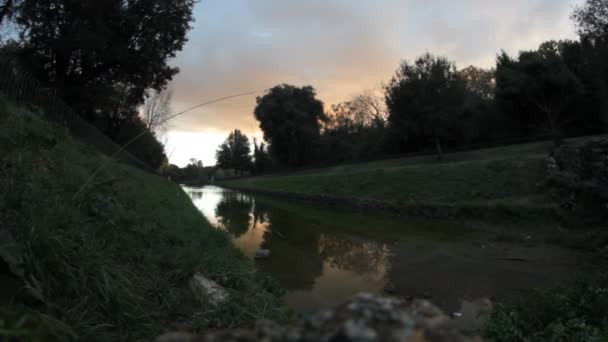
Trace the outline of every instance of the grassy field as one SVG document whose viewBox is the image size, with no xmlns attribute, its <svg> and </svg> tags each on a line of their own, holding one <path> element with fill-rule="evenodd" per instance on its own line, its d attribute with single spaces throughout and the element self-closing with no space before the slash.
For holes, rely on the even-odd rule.
<svg viewBox="0 0 608 342">
<path fill-rule="evenodd" d="M 208 328 L 237 326 L 262 317 L 275 317 L 280 314 L 279 290 L 271 282 L 255 273 L 252 265 L 230 242 L 225 234 L 209 225 L 179 186 L 164 179 L 125 165 L 111 161 L 79 195 L 75 195 L 93 171 L 107 159 L 88 146 L 81 145 L 70 138 L 64 129 L 51 125 L 36 113 L 14 107 L 0 99 L 0 229 L 7 229 L 16 242 L 12 257 L 20 262 L 25 277 L 7 282 L 10 277 L 0 269 L 0 341 L 13 336 L 16 340 L 44 339 L 98 341 L 148 340 L 159 333 L 180 328 L 197 331 Z M 231 301 L 218 309 L 198 303 L 186 285 L 194 272 L 201 272 L 231 291 Z M 17 287 L 26 283 L 40 296 L 38 304 L 27 306 L 17 299 Z"/>
<path fill-rule="evenodd" d="M 410 205 L 434 205 L 479 207 L 490 206 L 500 206 L 518 208 L 551 208 L 539 185 L 543 179 L 543 163 L 551 148 L 551 142 L 539 142 L 447 154 L 441 162 L 430 156 L 394 159 L 308 170 L 285 175 L 273 175 L 247 178 L 224 181 L 219 184 L 238 189 L 317 196 L 327 196 L 340 199 L 369 200 L 383 202 L 399 207 L 406 207 Z"/>
</svg>

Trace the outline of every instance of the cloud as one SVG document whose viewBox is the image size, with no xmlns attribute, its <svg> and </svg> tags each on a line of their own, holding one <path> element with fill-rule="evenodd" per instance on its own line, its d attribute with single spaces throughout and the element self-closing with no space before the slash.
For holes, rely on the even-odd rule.
<svg viewBox="0 0 608 342">
<path fill-rule="evenodd" d="M 342 101 L 359 92 L 372 88 L 389 79 L 401 60 L 414 58 L 427 51 L 448 56 L 462 67 L 469 65 L 491 66 L 501 48 L 510 53 L 532 48 L 549 39 L 574 38 L 574 29 L 569 18 L 573 6 L 582 0 L 424 0 L 330 0 L 287 1 L 283 0 L 208 0 L 199 2 L 195 10 L 196 21 L 184 51 L 172 62 L 182 70 L 172 83 L 174 90 L 174 108 L 178 110 L 216 98 L 247 91 L 260 90 L 282 83 L 301 85 L 310 84 L 316 88 L 320 99 L 328 105 Z M 250 134 L 259 131 L 252 114 L 256 97 L 250 96 L 211 105 L 181 116 L 172 123 L 173 130 L 184 132 L 224 132 L 238 128 Z"/>
</svg>

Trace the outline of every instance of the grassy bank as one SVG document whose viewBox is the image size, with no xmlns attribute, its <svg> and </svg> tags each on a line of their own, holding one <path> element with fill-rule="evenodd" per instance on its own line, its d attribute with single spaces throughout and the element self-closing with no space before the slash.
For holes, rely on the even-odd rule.
<svg viewBox="0 0 608 342">
<path fill-rule="evenodd" d="M 371 203 L 375 206 L 407 211 L 408 208 L 419 209 L 423 212 L 429 208 L 460 209 L 473 214 L 479 209 L 495 209 L 512 213 L 523 212 L 550 212 L 554 206 L 547 201 L 539 184 L 543 179 L 543 163 L 551 148 L 550 141 L 447 154 L 441 163 L 430 156 L 395 159 L 309 170 L 283 175 L 272 175 L 223 181 L 219 184 L 237 189 L 287 195 L 304 198 L 323 198 L 349 204 L 364 203 Z"/>
<path fill-rule="evenodd" d="M 53 337 L 59 340 L 78 339 L 90 341 L 147 340 L 159 333 L 175 329 L 200 330 L 211 327 L 228 327 L 244 324 L 257 318 L 277 316 L 279 306 L 274 285 L 256 274 L 251 263 L 234 248 L 224 233 L 212 228 L 195 208 L 185 193 L 174 183 L 123 164 L 111 161 L 79 195 L 75 195 L 91 174 L 107 158 L 70 138 L 64 129 L 50 124 L 37 113 L 17 108 L 0 99 L 0 222 L 16 242 L 16 248 L 11 248 L 12 256 L 20 262 L 23 279 L 5 275 L 3 279 L 13 278 L 14 287 L 1 281 L 3 295 L 0 304 L 0 340 L 10 336 L 26 339 L 28 335 Z M 230 303 L 217 308 L 201 304 L 194 299 L 186 284 L 194 272 L 201 272 L 231 291 Z M 25 282 L 31 288 L 30 293 L 38 293 L 38 302 L 26 306 L 18 293 Z"/>
</svg>

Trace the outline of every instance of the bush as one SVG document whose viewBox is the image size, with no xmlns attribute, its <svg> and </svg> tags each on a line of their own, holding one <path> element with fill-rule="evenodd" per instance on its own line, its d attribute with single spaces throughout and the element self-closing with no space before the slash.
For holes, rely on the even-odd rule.
<svg viewBox="0 0 608 342">
<path fill-rule="evenodd" d="M 589 279 L 579 280 L 568 286 L 542 291 L 536 291 L 526 297 L 521 304 L 511 305 L 499 304 L 491 314 L 484 330 L 484 337 L 491 341 L 605 341 L 608 337 L 608 277 L 604 276 L 598 279 Z"/>
<path fill-rule="evenodd" d="M 604 221 L 608 218 L 608 140 L 594 140 L 583 144 L 562 146 L 554 150 L 549 160 L 549 172 L 547 185 L 559 204 L 562 211 L 568 215 L 587 220 Z"/>
</svg>

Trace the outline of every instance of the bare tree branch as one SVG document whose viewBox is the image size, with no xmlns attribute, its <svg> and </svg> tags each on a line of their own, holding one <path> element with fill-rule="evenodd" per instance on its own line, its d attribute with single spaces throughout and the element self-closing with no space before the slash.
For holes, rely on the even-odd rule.
<svg viewBox="0 0 608 342">
<path fill-rule="evenodd" d="M 168 122 L 167 118 L 171 115 L 171 106 L 172 90 L 165 89 L 159 92 L 155 91 L 151 91 L 148 95 L 143 106 L 142 119 L 149 130 L 155 133 L 159 136 L 161 136 L 165 134 L 167 130 Z"/>
</svg>

